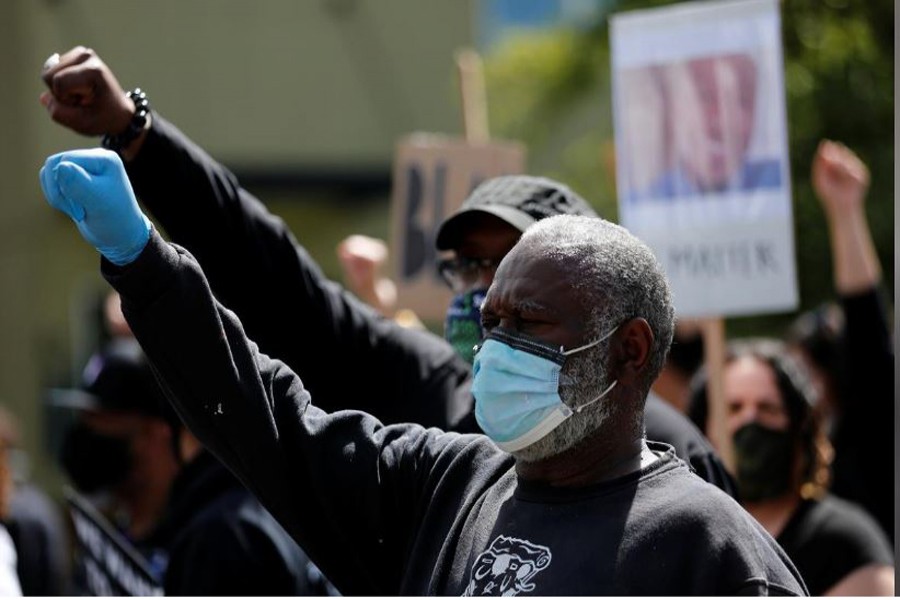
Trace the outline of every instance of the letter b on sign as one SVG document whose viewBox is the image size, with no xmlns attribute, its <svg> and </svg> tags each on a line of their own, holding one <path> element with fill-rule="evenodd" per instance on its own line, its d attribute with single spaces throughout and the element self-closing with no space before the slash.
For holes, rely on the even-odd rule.
<svg viewBox="0 0 900 600">
<path fill-rule="evenodd" d="M 406 167 L 406 199 L 401 232 L 401 279 L 405 281 L 414 280 L 435 273 L 434 267 L 436 254 L 434 243 L 437 229 L 444 217 L 443 207 L 446 190 L 446 164 L 439 162 L 434 165 L 433 173 L 425 173 L 425 165 L 412 163 Z"/>
<path fill-rule="evenodd" d="M 452 294 L 441 281 L 436 270 L 437 251 L 435 247 L 436 232 L 444 219 L 458 209 L 475 183 L 491 177 L 522 172 L 524 165 L 524 149 L 521 144 L 509 142 L 493 142 L 488 144 L 472 145 L 460 140 L 420 134 L 407 137 L 398 144 L 393 173 L 392 222 L 391 253 L 394 267 L 393 274 L 398 291 L 398 308 L 411 309 L 426 321 L 442 320 Z"/>
</svg>

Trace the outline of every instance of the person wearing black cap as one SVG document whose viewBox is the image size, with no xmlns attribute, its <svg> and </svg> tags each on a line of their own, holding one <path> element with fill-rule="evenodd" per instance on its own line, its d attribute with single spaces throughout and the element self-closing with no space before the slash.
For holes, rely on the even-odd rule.
<svg viewBox="0 0 900 600">
<path fill-rule="evenodd" d="M 85 369 L 81 390 L 54 390 L 53 404 L 79 409 L 79 419 L 69 432 L 61 450 L 62 464 L 77 490 L 95 496 L 104 490 L 112 497 L 118 524 L 146 558 L 152 574 L 161 581 L 166 595 L 321 595 L 329 591 L 324 580 L 313 581 L 309 575 L 313 566 L 282 528 L 226 468 L 204 449 L 185 427 L 164 398 L 136 340 L 121 338 L 110 343 L 91 358 Z"/>
<path fill-rule="evenodd" d="M 722 382 L 728 415 L 726 423 L 734 448 L 738 485 L 742 504 L 780 544 L 799 570 L 812 595 L 859 596 L 893 595 L 894 585 L 893 553 L 889 542 L 875 520 L 859 506 L 828 494 L 829 468 L 833 452 L 815 406 L 816 395 L 808 374 L 789 354 L 783 343 L 775 340 L 754 339 L 733 341 L 728 348 Z M 698 425 L 706 426 L 708 411 L 705 370 L 701 370 L 692 383 L 691 416 Z"/>
<path fill-rule="evenodd" d="M 435 244 L 438 250 L 452 252 L 453 256 L 439 261 L 438 272 L 455 294 L 448 311 L 445 326 L 445 337 L 459 355 L 471 364 L 473 357 L 473 347 L 483 339 L 480 308 L 497 266 L 527 228 L 543 218 L 560 214 L 597 216 L 594 210 L 579 196 L 562 184 L 546 178 L 521 175 L 511 175 L 489 179 L 474 189 L 458 210 L 441 224 L 436 235 Z"/>
<path fill-rule="evenodd" d="M 179 469 L 178 457 L 174 451 L 176 439 L 169 415 L 175 414 L 161 399 L 156 391 L 157 384 L 143 360 L 140 346 L 133 340 L 115 340 L 92 356 L 83 370 L 80 389 L 51 390 L 50 401 L 54 406 L 76 409 L 76 419 L 64 435 L 59 454 L 61 465 L 75 488 L 98 502 L 122 530 L 134 540 L 147 536 L 163 515 L 171 485 Z"/>
</svg>

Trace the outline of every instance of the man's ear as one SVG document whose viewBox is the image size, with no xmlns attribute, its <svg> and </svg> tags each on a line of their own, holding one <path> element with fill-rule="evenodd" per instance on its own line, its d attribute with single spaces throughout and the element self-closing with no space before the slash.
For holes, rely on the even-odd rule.
<svg viewBox="0 0 900 600">
<path fill-rule="evenodd" d="M 643 318 L 637 317 L 622 324 L 614 335 L 614 359 L 617 370 L 616 377 L 620 384 L 630 386 L 635 385 L 642 380 L 642 376 L 648 365 L 654 340 L 654 335 L 648 322 Z"/>
</svg>

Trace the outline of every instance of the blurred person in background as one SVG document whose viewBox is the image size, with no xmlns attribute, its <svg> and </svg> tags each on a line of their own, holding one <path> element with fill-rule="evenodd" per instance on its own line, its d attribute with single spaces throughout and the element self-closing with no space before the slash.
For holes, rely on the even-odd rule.
<svg viewBox="0 0 900 600">
<path fill-rule="evenodd" d="M 802 366 L 789 355 L 783 343 L 776 340 L 748 340 L 730 343 L 723 373 L 723 388 L 727 412 L 727 430 L 732 437 L 738 489 L 742 504 L 783 548 L 801 573 L 811 595 L 862 596 L 894 594 L 893 554 L 890 543 L 875 521 L 858 506 L 827 494 L 829 466 L 833 453 L 815 407 L 815 393 Z M 706 426 L 708 414 L 706 390 L 706 371 L 702 370 L 693 383 L 691 414 L 697 424 Z"/>
<path fill-rule="evenodd" d="M 396 285 L 391 279 L 385 276 L 383 272 L 388 260 L 388 246 L 383 240 L 363 235 L 355 234 L 347 237 L 338 244 L 336 251 L 347 289 L 359 298 L 377 310 L 381 315 L 391 318 L 401 326 L 422 329 L 426 328 L 414 312 L 408 309 L 396 309 L 397 299 Z"/>
<path fill-rule="evenodd" d="M 482 186 L 439 229 L 436 246 L 455 254 L 439 268 L 457 294 L 448 310 L 446 333 L 450 345 L 429 332 L 406 329 L 383 317 L 326 278 L 280 220 L 267 212 L 261 203 L 240 186 L 235 177 L 155 112 L 141 115 L 143 103 L 126 94 L 109 68 L 91 51 L 78 47 L 51 61 L 42 74 L 49 89 L 40 98 L 52 119 L 84 135 L 105 135 L 106 145 L 118 149 L 138 198 L 175 242 L 185 246 L 200 262 L 218 298 L 239 315 L 248 334 L 266 353 L 292 366 L 325 411 L 351 408 L 366 411 L 385 423 L 410 422 L 460 431 L 478 431 L 470 388 L 472 347 L 482 339 L 480 305 L 497 265 L 528 227 L 544 217 L 561 214 L 597 215 L 590 206 L 568 188 L 550 180 L 524 176 L 499 178 Z M 705 479 L 733 494 L 727 473 L 704 436 L 681 415 L 654 397 L 647 403 L 648 438 L 669 443 Z M 336 370 L 335 355 L 360 370 L 351 379 Z"/>
<path fill-rule="evenodd" d="M 112 520 L 147 559 L 153 575 L 162 583 L 166 595 L 321 595 L 329 591 L 320 580 L 311 585 L 309 561 L 273 518 L 216 459 L 209 455 L 181 423 L 164 398 L 136 340 L 121 336 L 92 357 L 85 369 L 83 387 L 66 395 L 56 394 L 56 401 L 78 408 L 79 417 L 65 439 L 61 453 L 63 467 L 77 489 L 99 503 Z"/>
<path fill-rule="evenodd" d="M 384 316 L 391 316 L 397 303 L 397 293 L 396 286 L 392 280 L 384 276 L 382 271 L 388 258 L 388 248 L 383 240 L 362 235 L 350 235 L 338 244 L 336 251 L 342 270 L 347 288 L 359 298 L 377 310 Z"/>
<path fill-rule="evenodd" d="M 75 410 L 75 419 L 64 435 L 60 450 L 61 466 L 76 490 L 87 496 L 132 540 L 142 539 L 150 533 L 162 516 L 172 483 L 179 468 L 178 460 L 173 452 L 173 436 L 165 411 L 154 390 L 155 382 L 150 372 L 142 367 L 140 348 L 133 339 L 120 339 L 110 343 L 92 356 L 83 370 L 81 385 L 78 389 L 52 391 L 51 401 L 54 406 Z"/>
<path fill-rule="evenodd" d="M 13 540 L 7 528 L 11 513 L 11 506 L 14 493 L 14 483 L 13 470 L 10 461 L 10 446 L 4 441 L 0 445 L 0 596 L 19 596 L 23 594 L 17 571 L 18 567 L 17 551 Z"/>
<path fill-rule="evenodd" d="M 174 479 L 179 469 L 172 429 L 164 406 L 156 394 L 154 377 L 143 364 L 140 346 L 131 337 L 121 337 L 114 340 L 90 357 L 83 371 L 79 389 L 52 389 L 50 399 L 52 406 L 74 411 L 74 419 L 64 434 L 59 453 L 60 464 L 71 485 L 88 499 L 145 557 L 152 575 L 161 582 L 168 558 L 162 547 L 142 543 L 154 530 L 163 517 Z M 75 586 L 88 592 L 83 561 L 76 555 Z"/>
<path fill-rule="evenodd" d="M 894 352 L 888 320 L 888 299 L 882 283 L 882 274 L 865 211 L 865 200 L 870 180 L 868 169 L 851 150 L 839 143 L 825 140 L 820 143 L 812 163 L 812 184 L 826 217 L 831 248 L 834 284 L 839 300 L 801 315 L 790 328 L 787 337 L 793 351 L 812 373 L 814 383 L 822 400 L 820 409 L 835 450 L 832 492 L 861 505 L 873 515 L 890 538 L 894 540 Z"/>
<path fill-rule="evenodd" d="M 8 469 L 4 469 L 4 486 L 8 484 L 7 475 L 11 476 L 11 487 L 8 491 L 9 497 L 3 510 L 3 521 L 14 544 L 17 556 L 16 570 L 23 594 L 27 596 L 60 596 L 70 593 L 68 584 L 70 563 L 68 534 L 59 507 L 39 488 L 29 481 L 28 457 L 21 448 L 21 432 L 18 421 L 6 408 L 0 406 L 0 440 Z"/>
</svg>

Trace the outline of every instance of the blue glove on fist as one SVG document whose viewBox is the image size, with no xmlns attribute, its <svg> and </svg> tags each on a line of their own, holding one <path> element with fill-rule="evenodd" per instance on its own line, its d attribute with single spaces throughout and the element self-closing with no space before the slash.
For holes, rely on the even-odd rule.
<svg viewBox="0 0 900 600">
<path fill-rule="evenodd" d="M 69 216 L 75 223 L 82 236 L 110 261 L 119 266 L 125 265 L 136 259 L 149 241 L 151 223 L 138 206 L 134 193 L 120 158 L 116 153 L 99 148 L 64 152 L 49 157 L 40 171 L 40 180 L 43 191 L 49 204 Z"/>
</svg>

